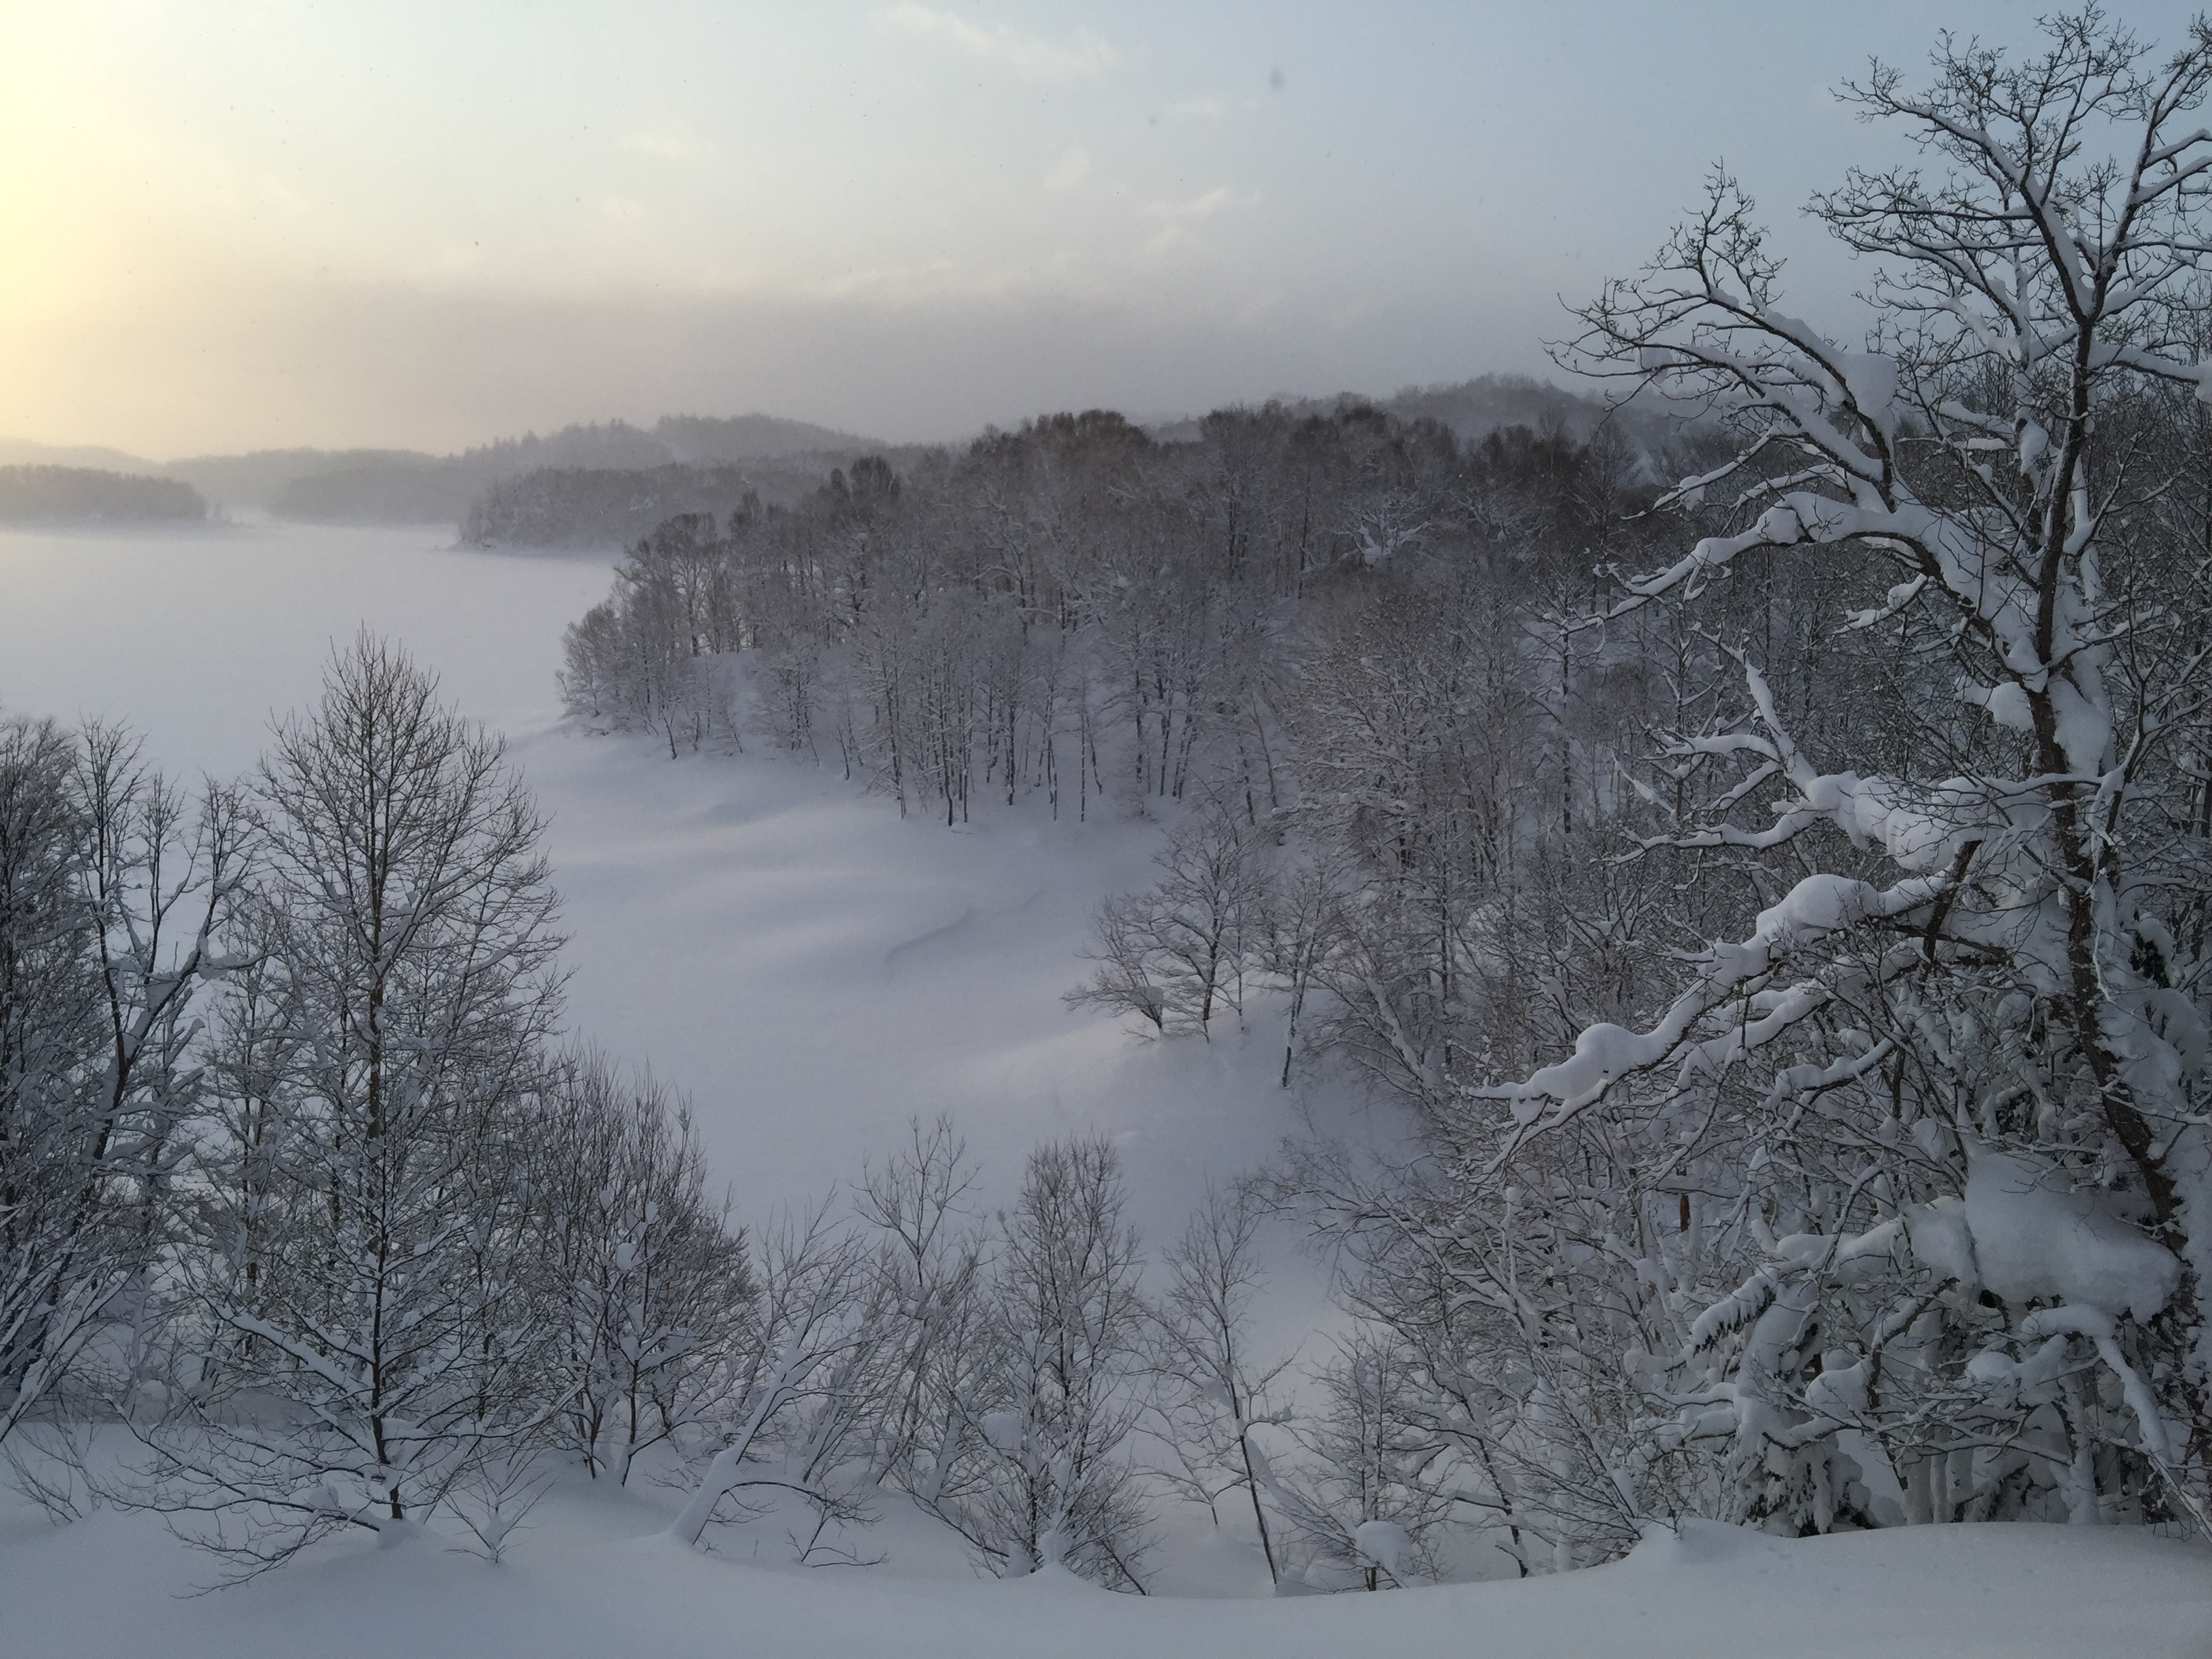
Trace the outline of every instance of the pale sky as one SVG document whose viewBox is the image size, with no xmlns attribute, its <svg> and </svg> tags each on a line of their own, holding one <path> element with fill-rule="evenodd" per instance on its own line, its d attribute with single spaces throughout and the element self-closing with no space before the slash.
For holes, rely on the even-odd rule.
<svg viewBox="0 0 2212 1659">
<path fill-rule="evenodd" d="M 1897 137 L 1860 125 L 1828 93 L 1875 52 L 1916 68 L 1941 26 L 2028 46 L 2035 6 L 1905 3 L 1197 4 L 736 4 L 413 3 L 179 4 L 0 0 L 0 436 L 116 446 L 160 458 L 273 445 L 456 447 L 580 420 L 766 411 L 899 440 L 950 438 L 1045 410 L 1103 404 L 1154 416 L 1282 394 L 1389 391 L 1494 371 L 1548 372 L 1540 343 L 1566 330 L 1561 307 L 1649 256 L 1718 159 L 1743 179 L 1793 255 L 1793 298 L 1806 316 L 1844 315 L 1855 272 L 1799 220 L 1804 198 L 1852 162 L 1905 155 Z M 2166 3 L 2116 7 L 2142 35 L 2178 43 L 2189 9 Z"/>
</svg>

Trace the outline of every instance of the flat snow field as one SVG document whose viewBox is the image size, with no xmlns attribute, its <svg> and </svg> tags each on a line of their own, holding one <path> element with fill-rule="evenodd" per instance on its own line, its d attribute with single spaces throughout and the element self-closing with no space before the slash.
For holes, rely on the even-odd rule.
<svg viewBox="0 0 2212 1659">
<path fill-rule="evenodd" d="M 1247 1036 L 1204 1043 L 1145 1044 L 1114 1021 L 1062 1006 L 1098 899 L 1145 881 L 1159 830 L 1115 807 L 1081 825 L 1001 809 L 956 832 L 863 793 L 838 769 L 762 753 L 670 759 L 642 740 L 591 738 L 562 720 L 556 681 L 562 629 L 607 590 L 610 559 L 453 550 L 443 531 L 253 525 L 163 532 L 0 532 L 0 712 L 128 719 L 173 775 L 236 776 L 252 767 L 274 716 L 313 700 L 330 649 L 363 626 L 404 643 L 465 714 L 500 731 L 551 820 L 549 849 L 565 900 L 575 1028 L 691 1096 L 714 1168 L 747 1221 L 846 1182 L 915 1117 L 950 1111 L 986 1171 L 985 1202 L 1004 1201 L 1031 1145 L 1078 1130 L 1109 1133 L 1124 1154 L 1137 1224 L 1155 1245 L 1176 1233 L 1207 1183 L 1252 1168 L 1305 1122 L 1387 1134 L 1334 1091 L 1279 1089 L 1281 1028 L 1262 1010 Z M 1265 1587 L 1249 1548 L 1176 1525 L 1158 1562 L 1159 1598 L 1119 1598 L 1066 1580 L 978 1581 L 941 1527 L 889 1515 L 870 1543 L 888 1559 L 877 1569 L 797 1570 L 775 1528 L 732 1529 L 716 1556 L 690 1555 L 663 1540 L 669 1493 L 590 1492 L 570 1481 L 550 1498 L 498 1568 L 426 1542 L 381 1552 L 349 1540 L 243 1588 L 191 1598 L 216 1572 L 147 1517 L 106 1515 L 53 1530 L 13 1496 L 0 1496 L 0 1659 L 146 1652 L 167 1659 L 268 1655 L 2212 1655 L 2212 1552 L 2116 1530 L 1963 1527 L 1788 1542 L 1706 1526 L 1653 1540 L 1626 1564 L 1557 1578 L 1294 1601 L 1209 1601 Z M 1333 1325 L 1320 1268 L 1281 1239 L 1261 1338 L 1316 1352 Z"/>
</svg>

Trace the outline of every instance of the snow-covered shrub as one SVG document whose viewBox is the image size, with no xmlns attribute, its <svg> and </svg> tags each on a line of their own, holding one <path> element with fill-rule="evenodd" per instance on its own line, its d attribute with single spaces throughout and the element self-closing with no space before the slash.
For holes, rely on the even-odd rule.
<svg viewBox="0 0 2212 1659">
<path fill-rule="evenodd" d="M 1249 1182 L 1231 1192 L 1212 1189 L 1179 1239 L 1163 1253 L 1167 1279 L 1152 1316 L 1152 1401 L 1154 1425 L 1166 1452 L 1165 1484 L 1174 1496 L 1203 1505 L 1219 1526 L 1223 1507 L 1248 1508 L 1271 1579 L 1279 1582 L 1289 1565 L 1280 1533 L 1285 1501 L 1258 1431 L 1285 1423 L 1288 1413 L 1271 1395 L 1281 1388 L 1291 1361 L 1255 1357 L 1249 1327 L 1251 1304 L 1264 1282 L 1256 1245 L 1264 1211 L 1260 1189 Z"/>
<path fill-rule="evenodd" d="M 1141 1258 L 1136 1237 L 1122 1218 L 1127 1200 L 1118 1158 L 1109 1143 L 1094 1139 L 1048 1144 L 1032 1153 L 1017 1206 L 1002 1218 L 992 1279 L 985 1292 L 983 1349 L 965 1401 L 967 1468 L 939 1497 L 936 1508 L 969 1539 L 988 1565 L 1009 1577 L 1056 1565 L 1115 1589 L 1138 1587 L 1148 1510 L 1128 1445 L 1141 1415 L 1146 1309 L 1140 1295 Z"/>
<path fill-rule="evenodd" d="M 754 1291 L 747 1241 L 708 1194 L 706 1167 L 689 1114 L 651 1079 L 625 1079 L 603 1055 L 585 1049 L 564 1056 L 539 1096 L 528 1130 L 529 1231 L 522 1265 L 536 1316 L 549 1339 L 544 1396 L 558 1403 L 556 1437 L 596 1476 L 603 1468 L 618 1485 L 628 1481 L 636 1455 L 724 1407 L 732 1347 L 748 1328 Z"/>
<path fill-rule="evenodd" d="M 1153 861 L 1164 873 L 1151 888 L 1109 898 L 1096 918 L 1096 941 L 1087 954 L 1098 963 L 1089 982 L 1067 994 L 1068 1003 L 1139 1015 L 1160 1032 L 1195 1032 L 1209 1039 L 1217 1013 L 1242 1014 L 1247 975 L 1256 964 L 1263 937 L 1263 837 L 1226 801 L 1209 796 L 1189 819 L 1172 830 Z"/>
<path fill-rule="evenodd" d="M 691 1467 L 689 1498 L 669 1531 L 686 1546 L 698 1544 L 718 1515 L 745 1515 L 750 1492 L 777 1490 L 795 1492 L 811 1502 L 824 1519 L 854 1519 L 863 1511 L 873 1472 L 866 1459 L 866 1431 L 880 1399 L 878 1358 L 890 1332 L 872 1260 L 860 1234 L 832 1220 L 825 1206 L 787 1217 L 763 1233 L 753 1273 L 758 1291 L 744 1309 L 745 1319 L 720 1358 L 711 1410 L 695 1410 L 675 1437 Z"/>
<path fill-rule="evenodd" d="M 990 1353 L 985 1294 L 989 1242 L 981 1219 L 966 1207 L 979 1174 L 947 1117 L 911 1125 L 908 1139 L 882 1162 L 866 1168 L 854 1200 L 858 1217 L 873 1237 L 876 1278 L 889 1333 L 881 1354 L 886 1380 L 874 1428 L 873 1467 L 882 1479 L 909 1493 L 927 1511 L 950 1514 L 981 1487 L 968 1457 Z"/>
</svg>

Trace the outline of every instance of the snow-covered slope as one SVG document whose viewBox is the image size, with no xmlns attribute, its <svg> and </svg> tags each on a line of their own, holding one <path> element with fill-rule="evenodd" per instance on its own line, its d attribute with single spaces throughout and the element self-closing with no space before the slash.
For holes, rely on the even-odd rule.
<svg viewBox="0 0 2212 1659">
<path fill-rule="evenodd" d="M 915 1115 L 951 1112 L 1001 1199 L 1032 1144 L 1078 1129 L 1110 1133 L 1126 1157 L 1139 1226 L 1155 1242 L 1175 1232 L 1207 1181 L 1252 1167 L 1311 1111 L 1346 1127 L 1343 1101 L 1279 1089 L 1279 1031 L 1263 1012 L 1245 1039 L 1146 1045 L 1101 1016 L 1062 1006 L 1098 898 L 1144 879 L 1158 829 L 1117 814 L 1078 826 L 1003 812 L 955 833 L 862 794 L 838 772 L 763 755 L 670 760 L 643 744 L 586 738 L 562 722 L 554 678 L 562 629 L 606 588 L 604 561 L 450 551 L 436 532 L 216 526 L 172 533 L 0 533 L 0 711 L 127 717 L 173 773 L 239 774 L 262 749 L 270 714 L 313 698 L 331 645 L 363 625 L 402 641 L 467 714 L 501 731 L 552 821 L 550 845 L 573 937 L 571 1011 L 579 1030 L 692 1095 L 715 1168 L 749 1218 L 845 1182 Z M 400 1652 L 562 1655 L 1437 1652 L 1529 1654 L 2212 1652 L 2212 1553 L 2123 1533 L 1969 1528 L 1788 1544 L 1709 1528 L 1653 1542 L 1628 1564 L 1557 1579 L 1298 1602 L 1137 1601 L 1065 1583 L 976 1581 L 943 1528 L 893 1515 L 872 1538 L 891 1559 L 872 1571 L 805 1571 L 687 1556 L 659 1540 L 666 1495 L 561 1492 L 499 1569 L 426 1545 L 380 1553 L 345 1542 L 241 1590 L 175 1600 L 214 1571 L 146 1518 L 104 1515 L 55 1532 L 13 1499 L 0 1501 L 0 1656 L 99 1654 L 160 1646 L 167 1656 Z M 1262 1334 L 1268 1346 L 1317 1346 L 1329 1319 L 1317 1267 L 1283 1244 Z M 1232 1591 L 1265 1582 L 1238 1550 L 1179 1527 L 1161 1554 L 1162 1589 Z M 754 1525 L 724 1543 L 787 1559 L 773 1527 Z"/>
<path fill-rule="evenodd" d="M 2212 1559 L 2201 1550 L 2117 1529 L 1962 1526 L 1787 1541 L 1704 1523 L 1649 1541 L 1624 1563 L 1555 1577 L 1370 1595 L 1258 1601 L 1115 1596 L 1054 1571 L 1018 1581 L 909 1577 L 868 1570 L 779 1568 L 688 1553 L 661 1535 L 622 1537 L 620 1508 L 567 1537 L 528 1537 L 501 1567 L 419 1543 L 388 1550 L 349 1543 L 240 1588 L 191 1597 L 204 1568 L 146 1518 L 103 1515 L 58 1532 L 26 1521 L 0 1522 L 0 1649 L 14 1659 L 156 1653 L 167 1659 L 380 1659 L 391 1656 L 528 1656 L 528 1659 L 663 1659 L 715 1654 L 779 1659 L 1340 1659 L 1344 1654 L 1534 1659 L 1864 1659 L 1905 1654 L 1937 1659 L 2198 1658 L 2212 1648 Z"/>
</svg>

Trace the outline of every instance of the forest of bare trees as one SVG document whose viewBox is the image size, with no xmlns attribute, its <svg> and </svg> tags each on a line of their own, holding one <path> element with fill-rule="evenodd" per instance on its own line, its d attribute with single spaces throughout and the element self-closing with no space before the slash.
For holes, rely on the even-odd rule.
<svg viewBox="0 0 2212 1659">
<path fill-rule="evenodd" d="M 1012 1576 L 1053 1565 L 1139 1593 L 1164 1504 L 1249 1517 L 1280 1589 L 1377 1589 L 1467 1574 L 1478 1553 L 1528 1575 L 1614 1559 L 1656 1522 L 1699 1516 L 1790 1534 L 1966 1521 L 2136 1521 L 2201 1535 L 2212 1518 L 2212 407 L 2204 254 L 2212 31 L 2160 61 L 2091 15 L 2049 23 L 2041 54 L 2012 60 L 1947 41 L 1925 89 L 1878 67 L 1850 96 L 1929 147 L 1924 170 L 1853 173 L 1812 212 L 1868 265 L 1873 329 L 1852 344 L 1792 315 L 1754 208 L 1724 174 L 1649 266 L 1583 307 L 1561 360 L 1682 416 L 1674 428 L 1501 429 L 1478 441 L 1372 408 L 1223 410 L 1168 442 L 1109 412 L 1050 416 L 897 468 L 866 457 L 796 504 L 672 517 L 636 544 L 565 643 L 564 696 L 580 722 L 685 756 L 754 748 L 839 769 L 917 818 L 1156 819 L 1157 878 L 1104 904 L 1067 995 L 1156 1042 L 1261 1042 L 1285 1091 L 1332 1089 L 1413 1128 L 1389 1157 L 1304 1132 L 1159 1249 L 1136 1236 L 1115 1146 L 1083 1135 L 1038 1146 L 995 1213 L 952 1123 L 921 1123 L 836 1198 L 772 1217 L 730 1214 L 678 1096 L 571 1039 L 545 825 L 501 743 L 457 716 L 404 653 L 364 634 L 239 786 L 179 790 L 114 728 L 0 724 L 0 1450 L 34 1492 L 148 1507 L 247 1574 L 340 1528 L 397 1536 L 445 1514 L 495 1559 L 554 1462 L 680 1488 L 676 1538 L 795 1504 L 799 1560 L 866 1561 L 866 1522 L 896 1495 L 953 1530 L 979 1567 Z M 1266 1227 L 1294 1226 L 1330 1264 L 1350 1334 L 1295 1366 L 1253 1340 Z M 120 1474 L 75 1455 L 89 1419 L 122 1425 L 137 1451 Z"/>
<path fill-rule="evenodd" d="M 1427 1154 L 1388 1170 L 1308 1144 L 1274 1177 L 1349 1263 L 1346 1292 L 1369 1334 L 1331 1385 L 1374 1476 L 1361 1498 L 1419 1547 L 1462 1523 L 1506 1528 L 1527 1569 L 1613 1553 L 1651 1516 L 1695 1512 L 1796 1532 L 1984 1517 L 2205 1519 L 2212 1355 L 2201 1310 L 2212 1172 L 2203 1122 L 2212 692 L 2203 640 L 2211 527 L 2202 276 L 2208 40 L 2162 63 L 2089 15 L 2051 23 L 2033 58 L 1947 43 L 1926 91 L 1881 68 L 1847 96 L 1923 141 L 1941 172 L 1854 173 L 1811 212 L 1874 270 L 1869 337 L 1846 345 L 1790 314 L 1754 210 L 1724 174 L 1650 267 L 1587 306 L 1561 361 L 1696 417 L 1664 444 L 1510 429 L 1474 446 L 1371 409 L 1224 410 L 1166 444 L 1105 413 L 1044 419 L 898 472 L 864 463 L 802 507 L 663 525 L 568 639 L 568 696 L 586 719 L 684 749 L 762 743 L 819 757 L 945 823 L 1034 796 L 1055 817 L 1144 811 L 1167 824 L 1158 881 L 1099 913 L 1091 977 L 1071 994 L 1159 1036 L 1207 1038 L 1263 994 L 1289 1034 L 1284 1065 L 1343 1067 L 1427 1123 Z"/>
</svg>

